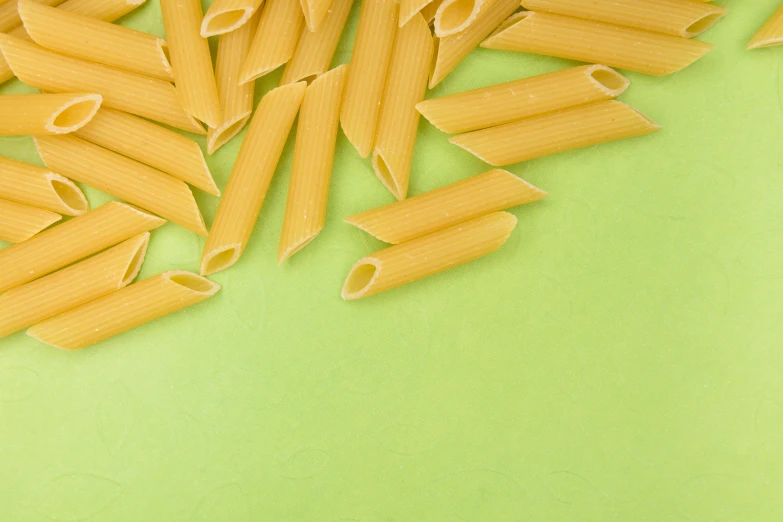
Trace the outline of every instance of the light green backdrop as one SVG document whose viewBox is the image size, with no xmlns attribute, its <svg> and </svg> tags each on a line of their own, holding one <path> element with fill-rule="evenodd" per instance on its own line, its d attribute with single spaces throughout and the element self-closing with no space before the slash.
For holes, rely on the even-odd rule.
<svg viewBox="0 0 783 522">
<path fill-rule="evenodd" d="M 781 0 L 720 1 L 731 13 L 704 37 L 718 47 L 687 70 L 663 79 L 631 74 L 632 86 L 622 98 L 661 124 L 664 130 L 647 137 L 592 147 L 513 166 L 509 169 L 552 194 L 547 201 L 512 210 L 520 224 L 503 250 L 472 264 L 366 301 L 344 303 L 338 295 L 351 263 L 383 245 L 340 220 L 353 213 L 393 200 L 341 134 L 326 228 L 316 241 L 280 268 L 275 262 L 293 146 L 290 140 L 247 252 L 234 268 L 214 276 L 224 289 L 211 301 L 86 350 L 70 353 L 48 348 L 19 334 L 0 341 L 0 521 L 272 521 L 276 522 L 759 521 L 783 520 L 783 175 L 783 48 L 746 52 L 743 46 Z M 565 60 L 478 49 L 430 95 L 436 96 L 563 68 Z M 411 194 L 417 194 L 487 170 L 423 120 L 414 160 Z M 203 239 L 170 224 L 154 233 L 142 278 L 171 268 L 197 270 Z M 123 24 L 162 35 L 158 2 L 151 0 Z M 208 160 L 219 185 L 224 186 L 240 142 L 236 139 Z M 0 139 L 0 154 L 36 162 L 30 138 Z M 335 61 L 348 62 L 358 12 L 357 5 Z M 197 195 L 209 224 L 215 215 L 216 198 Z M 278 80 L 280 72 L 259 83 L 257 99 Z M 87 188 L 93 205 L 108 198 Z M 16 81 L 0 92 L 23 91 Z"/>
</svg>

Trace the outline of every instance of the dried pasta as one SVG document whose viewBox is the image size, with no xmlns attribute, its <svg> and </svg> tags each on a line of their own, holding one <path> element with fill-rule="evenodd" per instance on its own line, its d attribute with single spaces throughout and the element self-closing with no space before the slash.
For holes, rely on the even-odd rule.
<svg viewBox="0 0 783 522">
<path fill-rule="evenodd" d="M 220 271 L 236 263 L 247 245 L 284 146 L 306 90 L 306 82 L 298 82 L 273 89 L 263 97 L 256 110 L 238 154 L 202 254 L 201 275 L 207 275 Z"/>
<path fill-rule="evenodd" d="M 505 170 L 494 169 L 438 189 L 381 207 L 369 210 L 350 217 L 344 221 L 361 229 L 382 241 L 393 244 L 399 244 L 484 215 L 540 200 L 546 197 L 547 193 Z"/>
<path fill-rule="evenodd" d="M 398 22 L 398 26 L 401 27 L 405 25 L 415 15 L 431 4 L 433 0 L 400 0 L 400 4 Z"/>
<path fill-rule="evenodd" d="M 318 30 L 331 7 L 332 0 L 300 0 L 305 19 L 306 25 L 313 32 Z"/>
<path fill-rule="evenodd" d="M 438 9 L 444 0 L 433 0 L 425 5 L 421 10 L 421 14 L 430 26 L 434 23 L 434 19 Z"/>
<path fill-rule="evenodd" d="M 204 15 L 200 30 L 201 36 L 205 38 L 219 35 L 228 34 L 239 29 L 250 20 L 257 11 L 263 2 L 263 0 L 215 0 L 210 6 Z"/>
<path fill-rule="evenodd" d="M 12 243 L 18 243 L 26 240 L 37 234 L 44 229 L 61 219 L 60 215 L 49 211 L 5 200 L 0 199 L 0 240 Z"/>
<path fill-rule="evenodd" d="M 250 82 L 272 71 L 289 61 L 293 55 L 304 23 L 304 17 L 299 0 L 269 0 L 261 14 L 258 27 L 240 74 L 240 83 Z"/>
<path fill-rule="evenodd" d="M 89 205 L 82 191 L 70 180 L 45 168 L 0 157 L 0 198 L 66 215 L 73 216 L 81 215 L 89 209 Z"/>
<path fill-rule="evenodd" d="M 482 9 L 488 9 L 497 0 L 445 0 L 437 9 L 434 20 L 434 28 L 435 36 L 441 38 L 458 33 L 466 29 L 469 25 L 475 21 Z"/>
<path fill-rule="evenodd" d="M 23 24 L 19 15 L 17 6 L 18 4 L 17 0 L 7 0 L 5 1 L 0 1 L 0 33 L 7 33 L 17 28 Z M 56 6 L 62 3 L 64 0 L 36 0 L 40 5 Z"/>
<path fill-rule="evenodd" d="M 0 136 L 21 135 L 46 135 L 65 134 L 75 131 L 87 124 L 99 109 L 102 99 L 100 95 L 94 94 L 30 94 L 26 95 L 0 95 Z"/>
<path fill-rule="evenodd" d="M 754 36 L 748 44 L 746 49 L 753 49 L 774 46 L 783 44 L 783 4 Z"/>
<path fill-rule="evenodd" d="M 505 212 L 496 212 L 465 222 L 461 223 L 398 245 L 388 247 L 358 261 L 351 269 L 342 288 L 342 299 L 352 300 L 370 296 L 423 278 L 474 260 L 494 251 L 504 244 L 517 224 L 517 217 Z"/>
<path fill-rule="evenodd" d="M 200 302 L 214 295 L 221 288 L 218 284 L 186 271 L 169 271 L 133 284 L 88 303 L 36 324 L 26 332 L 29 336 L 57 348 L 73 350 L 86 347 L 146 323 Z"/>
</svg>

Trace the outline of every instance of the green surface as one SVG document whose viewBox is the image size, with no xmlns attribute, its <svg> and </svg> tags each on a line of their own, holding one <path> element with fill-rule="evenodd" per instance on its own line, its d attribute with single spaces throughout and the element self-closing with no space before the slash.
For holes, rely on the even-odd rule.
<svg viewBox="0 0 783 522">
<path fill-rule="evenodd" d="M 704 37 L 718 47 L 692 67 L 664 79 L 631 74 L 632 86 L 622 98 L 661 124 L 663 130 L 651 136 L 587 148 L 509 168 L 552 194 L 548 200 L 511 211 L 521 219 L 506 247 L 472 265 L 363 301 L 344 303 L 338 295 L 351 264 L 382 244 L 340 221 L 352 213 L 393 201 L 364 162 L 340 135 L 326 229 L 317 240 L 280 268 L 275 263 L 293 145 L 290 139 L 249 247 L 236 267 L 214 276 L 224 289 L 208 302 L 74 354 L 52 349 L 18 334 L 0 341 L 0 521 L 275 521 L 279 522 L 524 521 L 774 521 L 783 519 L 783 326 L 781 302 L 783 291 L 783 48 L 745 52 L 744 45 L 781 0 L 723 1 L 731 14 Z M 436 96 L 559 69 L 571 63 L 549 58 L 478 49 L 430 95 Z M 487 170 L 485 165 L 446 141 L 448 137 L 422 121 L 410 189 L 417 194 Z M 169 269 L 197 270 L 203 239 L 170 224 L 154 232 L 142 278 Z M 162 35 L 158 2 L 153 1 L 123 21 L 129 26 Z M 219 185 L 224 187 L 240 142 L 236 139 L 208 160 Z M 0 139 L 0 153 L 23 160 L 36 160 L 30 138 Z M 358 12 L 356 8 L 335 62 L 347 62 Z M 197 194 L 208 224 L 215 215 L 216 198 Z M 278 80 L 280 72 L 259 83 L 257 99 Z M 87 188 L 93 205 L 108 198 Z M 0 91 L 23 91 L 16 81 Z"/>
</svg>

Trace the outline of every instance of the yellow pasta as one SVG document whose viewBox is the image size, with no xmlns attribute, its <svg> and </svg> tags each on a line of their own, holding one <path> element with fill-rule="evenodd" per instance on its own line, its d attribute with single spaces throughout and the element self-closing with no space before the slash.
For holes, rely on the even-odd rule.
<svg viewBox="0 0 783 522">
<path fill-rule="evenodd" d="M 27 331 L 28 335 L 53 347 L 72 350 L 86 347 L 151 321 L 198 303 L 214 295 L 221 287 L 217 284 L 187 271 L 170 271 L 152 277 L 126 287 L 37 324 Z"/>
<path fill-rule="evenodd" d="M 0 156 L 0 198 L 66 215 L 74 216 L 81 215 L 89 209 L 89 205 L 84 195 L 78 187 L 70 180 L 45 168 L 20 162 L 6 158 Z"/>
<path fill-rule="evenodd" d="M 306 25 L 310 31 L 316 31 L 321 28 L 323 21 L 331 7 L 332 0 L 300 0 L 305 19 Z"/>
<path fill-rule="evenodd" d="M 347 66 L 342 65 L 317 78 L 306 90 L 301 107 L 287 201 L 278 254 L 278 263 L 282 262 L 309 244 L 323 229 L 339 121 L 339 110 L 345 79 Z"/>
<path fill-rule="evenodd" d="M 706 42 L 670 36 L 626 27 L 546 13 L 527 11 L 516 14 L 507 20 L 497 31 L 480 45 L 484 48 L 534 53 L 592 63 L 600 63 L 610 66 L 657 76 L 673 73 L 690 65 L 712 49 L 713 45 Z"/>
<path fill-rule="evenodd" d="M 190 190 L 185 183 L 151 167 L 73 136 L 49 136 L 34 138 L 39 154 L 46 165 L 57 172 L 166 218 L 200 235 L 207 235 L 202 216 Z"/>
<path fill-rule="evenodd" d="M 425 5 L 421 10 L 422 15 L 429 25 L 433 24 L 438 9 L 444 0 L 433 0 Z"/>
<path fill-rule="evenodd" d="M 435 36 L 441 38 L 458 33 L 466 29 L 469 25 L 475 21 L 482 9 L 489 9 L 497 0 L 445 0 L 437 9 L 434 20 L 434 28 Z"/>
<path fill-rule="evenodd" d="M 661 129 L 656 123 L 626 104 L 613 100 L 609 100 L 547 114 L 451 137 L 450 141 L 493 166 L 504 166 L 556 153 L 600 143 L 648 134 Z"/>
<path fill-rule="evenodd" d="M 148 231 L 90 258 L 46 276 L 10 290 L 0 296 L 0 338 L 87 303 L 126 286 L 136 277 L 142 265 L 150 236 Z"/>
<path fill-rule="evenodd" d="M 14 72 L 24 83 L 45 91 L 58 93 L 69 92 L 93 92 L 101 95 L 103 99 L 102 106 L 128 112 L 195 133 L 206 134 L 200 124 L 184 111 L 178 100 L 174 87 L 168 82 L 69 57 L 55 53 L 23 40 L 0 34 L 0 48 Z"/>
<path fill-rule="evenodd" d="M 525 118 L 574 106 L 610 99 L 618 96 L 626 90 L 630 83 L 626 78 L 610 68 L 600 65 L 586 65 L 469 91 L 423 101 L 417 104 L 418 111 L 437 128 L 446 133 L 460 133 L 494 126 Z"/>
<path fill-rule="evenodd" d="M 424 98 L 433 55 L 433 41 L 428 25 L 422 16 L 417 14 L 404 26 L 397 30 L 388 75 L 382 100 L 375 145 L 372 157 L 372 162 L 376 175 L 397 199 L 402 200 L 407 196 L 410 169 L 419 120 L 419 113 L 414 106 Z"/>
<path fill-rule="evenodd" d="M 754 36 L 748 44 L 747 49 L 753 49 L 774 46 L 783 44 L 783 4 Z"/>
<path fill-rule="evenodd" d="M 386 81 L 397 23 L 399 8 L 396 0 L 363 0 L 346 85 L 340 118 L 342 128 L 347 138 L 363 158 L 368 157 L 372 151 L 375 139 L 381 99 Z"/>
<path fill-rule="evenodd" d="M 100 95 L 92 94 L 31 94 L 27 95 L 6 95 L 0 96 L 0 136 L 21 135 L 42 135 L 65 134 L 72 132 L 86 125 L 96 113 L 101 104 L 102 99 Z"/>
<path fill-rule="evenodd" d="M 480 217 L 398 245 L 388 247 L 358 261 L 351 269 L 342 288 L 342 299 L 352 300 L 370 296 L 426 277 L 471 261 L 490 253 L 504 244 L 517 224 L 517 218 L 507 212 L 497 212 Z"/>
<path fill-rule="evenodd" d="M 137 235 L 151 230 L 164 224 L 165 220 L 119 202 L 109 202 L 80 216 L 53 227 L 24 242 L 0 250 L 0 293 L 48 274 L 86 257 Z"/>
<path fill-rule="evenodd" d="M 498 0 L 489 7 L 481 11 L 474 22 L 466 29 L 458 34 L 448 36 L 437 40 L 435 65 L 428 85 L 430 89 L 438 85 L 462 60 L 470 52 L 510 15 L 519 7 L 519 0 Z"/>
<path fill-rule="evenodd" d="M 331 7 L 321 27 L 316 31 L 310 31 L 307 27 L 303 27 L 294 53 L 284 70 L 280 83 L 281 85 L 304 80 L 310 82 L 328 70 L 342 33 L 354 0 L 333 0 Z"/>
<path fill-rule="evenodd" d="M 225 269 L 237 262 L 248 242 L 284 146 L 306 90 L 306 82 L 299 82 L 276 88 L 266 94 L 258 105 L 238 154 L 202 254 L 201 275 L 207 275 Z"/>
<path fill-rule="evenodd" d="M 252 19 L 234 31 L 219 36 L 215 74 L 217 82 L 219 96 L 222 108 L 223 120 L 218 128 L 208 128 L 207 147 L 208 153 L 211 154 L 239 133 L 248 121 L 252 112 L 255 82 L 240 84 L 238 80 L 240 72 L 248 52 L 257 24 L 258 16 L 253 16 Z"/>
<path fill-rule="evenodd" d="M 400 11 L 398 19 L 398 26 L 401 27 L 405 25 L 415 15 L 431 4 L 433 0 L 400 0 Z"/>
<path fill-rule="evenodd" d="M 16 28 L 22 25 L 22 22 L 17 9 L 17 0 L 8 0 L 6 1 L 0 1 L 0 33 L 7 33 Z M 62 3 L 64 0 L 36 0 L 40 5 L 56 6 Z"/>
<path fill-rule="evenodd" d="M 263 0 L 215 0 L 210 6 L 204 15 L 200 30 L 200 34 L 204 38 L 226 34 L 237 30 L 247 23 L 256 12 L 263 2 Z"/>
<path fill-rule="evenodd" d="M 360 213 L 344 220 L 383 241 L 392 244 L 399 244 L 484 215 L 546 198 L 547 193 L 505 170 L 494 169 L 447 186 L 401 201 Z"/>
<path fill-rule="evenodd" d="M 213 179 L 200 148 L 194 141 L 173 131 L 127 113 L 110 109 L 100 109 L 90 123 L 74 133 L 75 136 L 155 168 L 218 197 L 220 193 Z"/>
<path fill-rule="evenodd" d="M 173 74 L 164 49 L 166 41 L 152 35 L 60 9 L 41 5 L 31 0 L 19 0 L 19 11 L 29 36 L 38 44 L 55 52 L 169 81 L 173 81 Z"/>
<path fill-rule="evenodd" d="M 199 34 L 203 16 L 200 0 L 160 0 L 161 7 L 178 97 L 187 113 L 211 127 L 216 127 L 222 123 L 222 114 L 208 42 Z"/>
<path fill-rule="evenodd" d="M 55 213 L 49 211 L 5 200 L 0 199 L 0 240 L 12 243 L 18 243 L 27 240 L 52 224 L 60 220 L 61 216 Z"/>
<path fill-rule="evenodd" d="M 593 0 L 589 2 L 582 0 L 522 0 L 521 5 L 529 10 L 545 12 L 608 23 L 687 38 L 695 37 L 707 30 L 726 14 L 726 8 L 709 4 L 683 0 Z"/>
<path fill-rule="evenodd" d="M 240 74 L 240 83 L 250 82 L 272 71 L 289 61 L 294 53 L 304 22 L 302 9 L 298 0 L 269 0 L 261 14 L 258 27 Z"/>
</svg>

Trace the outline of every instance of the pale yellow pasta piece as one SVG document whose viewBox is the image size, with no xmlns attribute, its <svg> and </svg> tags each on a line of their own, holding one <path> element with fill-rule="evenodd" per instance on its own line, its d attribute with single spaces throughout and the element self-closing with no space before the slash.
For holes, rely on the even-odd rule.
<svg viewBox="0 0 783 522">
<path fill-rule="evenodd" d="M 70 180 L 48 169 L 0 157 L 0 198 L 66 215 L 75 216 L 80 215 L 89 210 L 89 205 L 82 191 Z"/>
<path fill-rule="evenodd" d="M 0 50 L 4 54 L 15 74 L 23 82 L 44 91 L 57 93 L 74 92 L 93 92 L 101 95 L 103 99 L 102 106 L 121 110 L 192 132 L 206 134 L 198 122 L 184 111 L 178 99 L 173 84 L 161 80 L 58 54 L 23 40 L 0 34 Z"/>
<path fill-rule="evenodd" d="M 497 212 L 449 227 L 395 246 L 388 247 L 358 261 L 351 269 L 342 288 L 342 299 L 352 300 L 370 296 L 426 277 L 471 261 L 490 253 L 504 244 L 517 224 L 517 217 L 505 212 Z"/>
<path fill-rule="evenodd" d="M 22 22 L 17 9 L 18 0 L 8 0 L 6 1 L 0 1 L 0 33 L 7 33 L 16 28 L 22 25 Z M 40 5 L 56 6 L 62 3 L 64 0 L 36 0 Z"/>
<path fill-rule="evenodd" d="M 433 71 L 428 85 L 430 89 L 438 85 L 463 59 L 471 51 L 493 31 L 496 27 L 519 7 L 519 0 L 498 0 L 488 8 L 481 11 L 475 21 L 466 29 L 460 33 L 448 36 L 441 39 L 436 39 L 436 57 Z"/>
<path fill-rule="evenodd" d="M 394 0 L 363 0 L 344 95 L 340 118 L 342 128 L 347 138 L 356 149 L 361 157 L 366 158 L 371 154 L 375 140 L 380 104 L 388 72 L 399 11 L 398 3 Z"/>
<path fill-rule="evenodd" d="M 495 126 L 524 118 L 575 106 L 614 98 L 623 93 L 630 84 L 629 80 L 610 68 L 600 65 L 585 65 L 541 75 L 423 101 L 417 104 L 418 111 L 437 128 L 446 133 L 460 133 Z"/>
<path fill-rule="evenodd" d="M 39 323 L 29 329 L 26 334 L 40 341 L 57 348 L 70 350 L 84 348 L 141 325 L 198 303 L 214 295 L 221 288 L 218 284 L 187 271 L 169 271 L 125 287 L 117 291 Z"/>
<path fill-rule="evenodd" d="M 100 109 L 89 123 L 74 133 L 75 136 L 150 166 L 218 197 L 221 193 L 215 184 L 200 147 L 192 140 L 164 127 L 127 113 L 110 109 Z"/>
<path fill-rule="evenodd" d="M 12 243 L 18 243 L 27 240 L 52 224 L 60 220 L 60 215 L 49 211 L 5 200 L 0 199 L 0 240 Z"/>
<path fill-rule="evenodd" d="M 525 119 L 502 125 L 455 136 L 450 141 L 493 166 L 504 166 L 556 153 L 600 143 L 648 134 L 661 129 L 656 123 L 626 104 L 613 100 L 609 100 Z"/>
<path fill-rule="evenodd" d="M 284 70 L 280 83 L 281 85 L 304 80 L 310 82 L 320 75 L 327 71 L 332 60 L 351 9 L 354 0 L 333 0 L 331 7 L 321 27 L 316 31 L 310 31 L 307 27 L 303 27 L 294 53 Z"/>
<path fill-rule="evenodd" d="M 48 274 L 95 253 L 135 236 L 151 230 L 165 224 L 164 220 L 128 205 L 117 202 L 109 202 L 78 217 L 67 221 L 41 233 L 26 241 L 0 250 L 0 293 Z"/>
<path fill-rule="evenodd" d="M 458 33 L 464 30 L 476 20 L 481 11 L 489 9 L 498 0 L 445 0 L 437 9 L 434 20 L 434 28 L 435 36 L 441 38 Z"/>
<path fill-rule="evenodd" d="M 522 0 L 522 6 L 532 11 L 539 11 L 598 21 L 676 36 L 690 38 L 699 35 L 708 29 L 724 16 L 727 12 L 725 8 L 709 4 L 684 0 L 592 0 L 588 2 L 581 0 Z"/>
<path fill-rule="evenodd" d="M 783 4 L 751 39 L 747 46 L 747 49 L 753 49 L 774 46 L 783 44 Z"/>
<path fill-rule="evenodd" d="M 278 253 L 278 263 L 282 262 L 309 244 L 323 230 L 339 120 L 339 109 L 344 86 L 347 66 L 342 65 L 317 78 L 306 90 L 301 107 L 287 200 Z"/>
<path fill-rule="evenodd" d="M 260 102 L 251 121 L 235 162 L 202 254 L 201 275 L 207 275 L 225 269 L 237 262 L 249 240 L 284 146 L 306 90 L 305 81 L 279 87 L 267 93 Z"/>
<path fill-rule="evenodd" d="M 23 285 L 14 288 L 0 296 L 0 338 L 92 301 L 128 285 L 137 275 L 142 265 L 150 236 L 149 232 L 145 232 L 105 251 L 78 263 Z"/>
<path fill-rule="evenodd" d="M 26 95 L 0 95 L 0 136 L 21 135 L 42 135 L 65 134 L 75 131 L 87 124 L 99 109 L 102 99 L 100 95 L 94 94 L 30 94 Z"/>
<path fill-rule="evenodd" d="M 305 19 L 306 25 L 311 31 L 317 31 L 322 25 L 323 21 L 331 7 L 332 0 L 300 0 Z"/>
<path fill-rule="evenodd" d="M 400 0 L 400 11 L 398 19 L 398 26 L 401 27 L 405 25 L 416 14 L 420 12 L 432 3 L 432 0 Z"/>
<path fill-rule="evenodd" d="M 421 13 L 425 20 L 431 26 L 434 22 L 435 17 L 438 9 L 444 0 L 433 0 L 428 3 L 421 9 Z"/>
<path fill-rule="evenodd" d="M 207 235 L 203 219 L 191 191 L 185 183 L 151 167 L 76 137 L 75 136 L 44 136 L 35 138 L 37 149 L 43 161 L 49 168 L 70 178 L 93 187 L 172 221 L 200 235 Z"/>
<path fill-rule="evenodd" d="M 484 48 L 534 53 L 592 63 L 601 63 L 605 65 L 657 76 L 669 74 L 685 68 L 703 56 L 714 47 L 710 43 L 644 31 L 637 29 L 546 13 L 526 11 L 512 16 L 493 34 L 480 45 Z"/>
<path fill-rule="evenodd" d="M 168 43 L 168 47 L 176 85 L 176 91 L 183 107 L 187 113 L 211 127 L 217 127 L 223 121 L 222 114 L 208 42 L 199 34 L 203 16 L 200 0 L 160 0 L 161 10 Z"/>
<path fill-rule="evenodd" d="M 405 25 L 397 30 L 381 107 L 375 144 L 372 159 L 374 171 L 381 181 L 397 199 L 402 200 L 407 196 L 410 170 L 419 119 L 419 113 L 415 107 L 424 97 L 431 65 L 434 45 L 428 25 L 422 16 L 417 14 Z"/>
<path fill-rule="evenodd" d="M 152 35 L 86 16 L 56 8 L 40 5 L 31 0 L 19 0 L 19 10 L 27 33 L 38 44 L 55 52 L 169 81 L 173 80 L 172 70 L 164 50 L 166 41 Z"/>
<path fill-rule="evenodd" d="M 257 11 L 263 2 L 263 0 L 215 0 L 210 6 L 204 15 L 200 30 L 200 34 L 204 38 L 226 34 L 237 30 L 247 23 Z"/>
<path fill-rule="evenodd" d="M 223 122 L 216 128 L 208 128 L 207 147 L 208 153 L 211 154 L 234 137 L 244 128 L 252 113 L 255 82 L 240 84 L 238 80 L 240 72 L 250 47 L 257 26 L 258 16 L 253 16 L 252 19 L 234 31 L 219 36 L 215 74 L 222 108 Z"/>
<path fill-rule="evenodd" d="M 293 55 L 304 23 L 304 17 L 299 0 L 269 0 L 261 13 L 258 27 L 240 74 L 240 83 L 250 82 L 272 71 L 289 61 Z"/>
<path fill-rule="evenodd" d="M 546 198 L 547 193 L 505 170 L 494 169 L 472 177 L 432 191 L 349 217 L 345 221 L 387 243 L 399 244 L 484 215 Z"/>
</svg>

